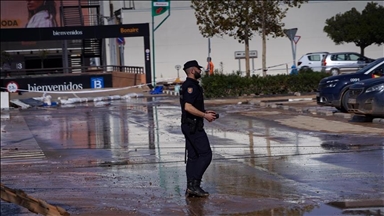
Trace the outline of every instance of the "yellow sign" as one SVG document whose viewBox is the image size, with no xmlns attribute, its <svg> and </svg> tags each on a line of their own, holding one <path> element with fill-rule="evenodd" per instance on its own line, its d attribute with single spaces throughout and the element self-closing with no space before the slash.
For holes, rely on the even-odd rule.
<svg viewBox="0 0 384 216">
<path fill-rule="evenodd" d="M 120 33 L 125 34 L 134 33 L 138 33 L 139 32 L 139 28 L 120 28 Z"/>
</svg>

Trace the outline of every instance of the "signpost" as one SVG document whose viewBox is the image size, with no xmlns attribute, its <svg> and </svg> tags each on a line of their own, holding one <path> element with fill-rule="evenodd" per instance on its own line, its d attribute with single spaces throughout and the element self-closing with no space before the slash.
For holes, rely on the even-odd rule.
<svg viewBox="0 0 384 216">
<path fill-rule="evenodd" d="M 294 59 L 295 60 L 296 60 L 297 48 L 297 44 L 301 37 L 301 36 L 296 35 L 293 40 L 295 44 L 295 49 L 294 56 L 295 54 Z"/>
<path fill-rule="evenodd" d="M 241 73 L 241 61 L 239 60 L 247 58 L 245 57 L 246 55 L 245 51 L 235 51 L 234 54 L 235 59 L 238 59 L 239 66 L 239 70 Z M 253 59 L 252 60 L 252 71 L 254 72 L 255 68 L 254 70 L 254 59 L 258 57 L 258 53 L 257 50 L 250 50 L 249 53 L 249 58 Z"/>
<path fill-rule="evenodd" d="M 284 32 L 291 42 L 292 53 L 293 57 L 293 67 L 296 68 L 296 50 L 294 44 L 295 43 L 297 43 L 300 38 L 300 35 L 299 38 L 298 37 L 297 42 L 295 42 L 295 37 L 298 29 L 297 28 L 294 28 L 290 29 L 284 30 Z"/>
<path fill-rule="evenodd" d="M 170 15 L 170 0 L 152 0 L 152 51 L 153 71 L 153 86 L 156 86 L 156 76 L 155 57 L 155 32 L 165 21 Z M 154 21 L 155 17 L 163 14 L 168 11 L 168 15 L 155 27 Z"/>
<path fill-rule="evenodd" d="M 125 65 L 124 60 L 124 49 L 125 41 L 124 37 L 120 37 L 116 39 L 119 46 L 120 60 L 120 66 L 124 66 Z"/>
</svg>

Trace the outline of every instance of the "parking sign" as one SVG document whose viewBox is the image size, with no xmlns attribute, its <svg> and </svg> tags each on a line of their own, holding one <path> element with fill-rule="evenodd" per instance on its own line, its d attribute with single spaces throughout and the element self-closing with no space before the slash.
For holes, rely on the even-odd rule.
<svg viewBox="0 0 384 216">
<path fill-rule="evenodd" d="M 103 77 L 91 77 L 91 88 L 104 88 L 104 81 Z"/>
</svg>

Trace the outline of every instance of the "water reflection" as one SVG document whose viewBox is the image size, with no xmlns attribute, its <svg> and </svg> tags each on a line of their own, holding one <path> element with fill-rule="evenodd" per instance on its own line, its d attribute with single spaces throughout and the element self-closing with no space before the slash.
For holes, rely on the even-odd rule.
<svg viewBox="0 0 384 216">
<path fill-rule="evenodd" d="M 187 210 L 187 214 L 190 216 L 198 216 L 207 215 L 207 214 L 204 208 L 208 200 L 207 198 L 202 198 L 188 197 L 186 198 Z"/>
</svg>

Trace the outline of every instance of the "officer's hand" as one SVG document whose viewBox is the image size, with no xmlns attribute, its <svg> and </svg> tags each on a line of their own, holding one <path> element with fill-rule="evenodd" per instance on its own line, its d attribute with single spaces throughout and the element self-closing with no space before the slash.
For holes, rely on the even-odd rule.
<svg viewBox="0 0 384 216">
<path fill-rule="evenodd" d="M 214 112 L 206 112 L 204 116 L 204 117 L 207 121 L 211 122 L 216 119 L 215 114 Z"/>
</svg>

